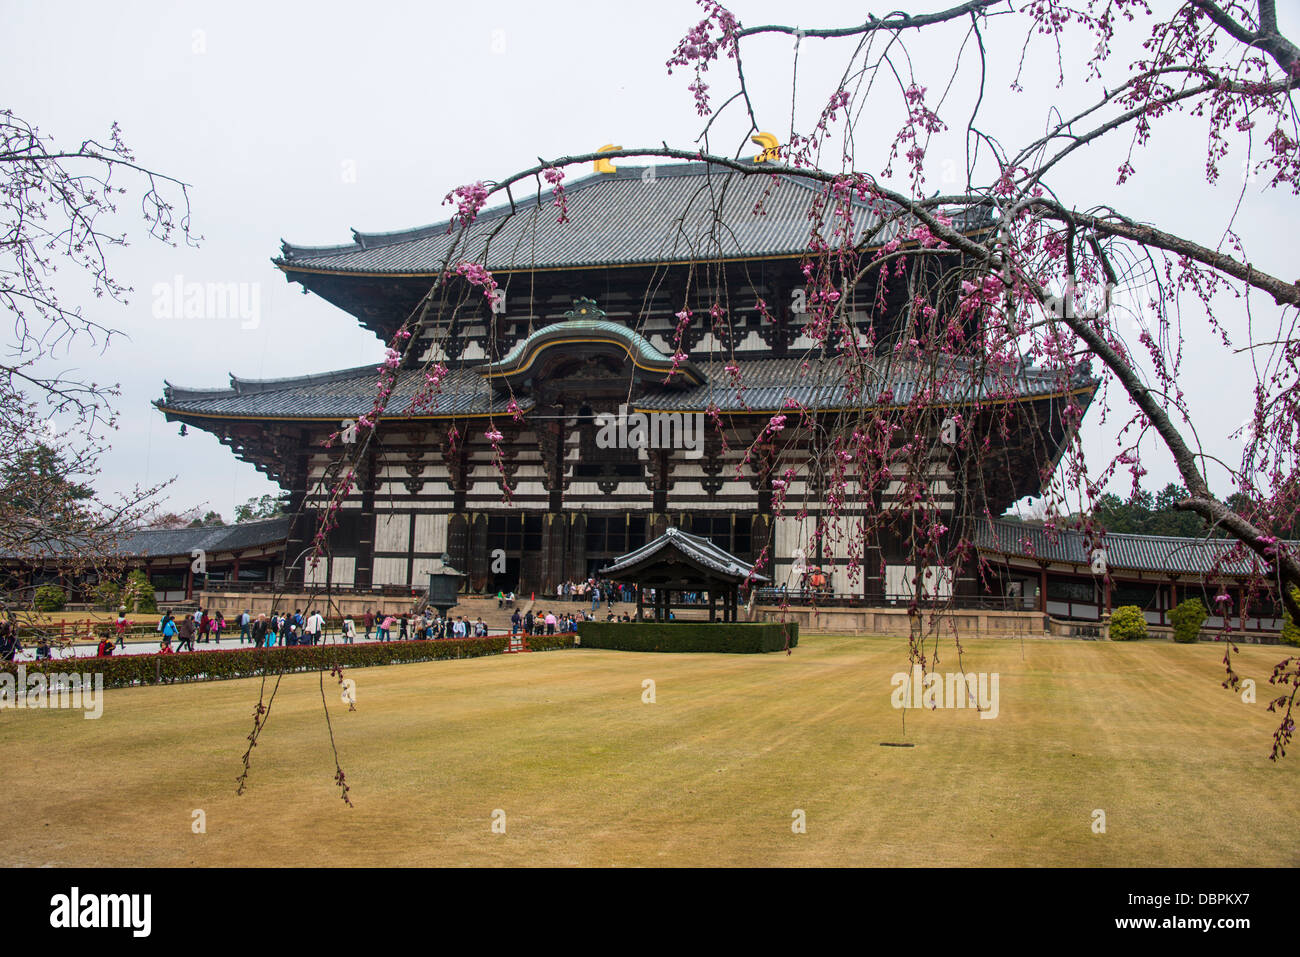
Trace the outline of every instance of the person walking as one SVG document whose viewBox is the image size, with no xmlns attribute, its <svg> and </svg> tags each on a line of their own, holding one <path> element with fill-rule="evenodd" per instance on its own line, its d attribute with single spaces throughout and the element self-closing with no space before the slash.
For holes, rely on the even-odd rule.
<svg viewBox="0 0 1300 957">
<path fill-rule="evenodd" d="M 342 625 L 342 634 L 344 642 L 350 644 L 355 643 L 356 633 L 355 623 L 351 614 L 347 614 L 343 620 Z"/>
<path fill-rule="evenodd" d="M 240 618 L 240 640 L 241 644 L 250 639 L 250 633 L 252 622 L 252 617 L 249 609 L 245 609 Z"/>
<path fill-rule="evenodd" d="M 212 620 L 207 611 L 202 609 L 198 628 L 199 640 L 202 644 L 208 642 L 210 638 Z"/>
<path fill-rule="evenodd" d="M 214 644 L 215 643 L 219 645 L 222 635 L 226 628 L 226 623 L 223 613 L 219 610 L 217 610 L 211 625 Z"/>
<path fill-rule="evenodd" d="M 264 647 L 266 641 L 268 629 L 268 622 L 265 614 L 259 614 L 257 618 L 253 621 L 249 630 L 251 634 L 251 640 L 255 648 L 259 649 Z"/>
<path fill-rule="evenodd" d="M 324 620 L 317 609 L 308 618 L 305 624 L 305 639 L 307 644 L 311 645 L 315 645 L 319 643 L 322 637 L 324 629 Z"/>
<path fill-rule="evenodd" d="M 169 653 L 173 650 L 171 646 L 173 638 L 178 634 L 178 629 L 171 613 L 169 612 L 164 614 L 158 628 L 162 636 L 160 642 L 160 653 Z"/>
<path fill-rule="evenodd" d="M 195 626 L 192 618 L 188 616 L 181 620 L 177 629 L 178 643 L 178 650 L 185 649 L 191 652 L 195 650 L 194 646 Z"/>
<path fill-rule="evenodd" d="M 375 616 L 371 610 L 367 609 L 364 614 L 363 619 L 366 641 L 370 640 L 375 621 Z"/>
</svg>

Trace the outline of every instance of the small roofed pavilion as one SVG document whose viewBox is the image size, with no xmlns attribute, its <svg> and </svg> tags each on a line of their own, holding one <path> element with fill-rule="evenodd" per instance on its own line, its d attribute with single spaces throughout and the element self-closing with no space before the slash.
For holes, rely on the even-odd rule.
<svg viewBox="0 0 1300 957">
<path fill-rule="evenodd" d="M 753 566 L 732 555 L 708 539 L 670 527 L 662 535 L 642 547 L 620 557 L 610 565 L 600 570 L 600 574 L 616 581 L 632 583 L 637 586 L 637 620 L 644 618 L 644 595 L 647 587 L 655 590 L 654 619 L 660 621 L 668 620 L 672 593 L 707 591 L 709 598 L 709 621 L 718 621 L 717 601 L 722 598 L 722 621 L 733 622 L 738 620 L 738 588 L 744 581 L 765 582 L 771 580 L 755 572 Z"/>
</svg>

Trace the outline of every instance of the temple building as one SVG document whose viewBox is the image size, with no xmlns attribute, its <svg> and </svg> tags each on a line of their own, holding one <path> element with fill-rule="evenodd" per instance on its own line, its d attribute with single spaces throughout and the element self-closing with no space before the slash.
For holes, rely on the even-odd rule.
<svg viewBox="0 0 1300 957">
<path fill-rule="evenodd" d="M 465 233 L 446 222 L 402 232 L 359 233 L 344 246 L 310 247 L 285 243 L 274 263 L 287 279 L 349 313 L 386 344 L 414 313 L 428 319 L 357 467 L 355 484 L 329 533 L 329 560 L 308 568 L 298 559 L 317 531 L 311 507 L 288 526 L 282 585 L 355 590 L 419 586 L 446 552 L 474 591 L 553 591 L 557 582 L 586 578 L 673 527 L 708 540 L 782 584 L 806 563 L 824 569 L 828 591 L 878 603 L 906 593 L 912 579 L 904 528 L 849 547 L 855 523 L 872 510 L 905 508 L 906 474 L 837 510 L 828 535 L 810 534 L 825 505 L 822 426 L 852 409 L 905 406 L 921 393 L 935 410 L 933 440 L 945 416 L 970 408 L 998 444 L 977 466 L 937 440 L 923 468 L 928 504 L 953 517 L 998 516 L 1024 496 L 1036 495 L 1073 435 L 1065 405 L 1086 410 L 1098 382 L 1024 366 L 1013 373 L 1016 428 L 993 428 L 994 398 L 1006 403 L 1007 382 L 980 368 L 959 368 L 938 389 L 923 363 L 898 357 L 908 294 L 906 278 L 848 292 L 847 315 L 871 354 L 865 367 L 850 377 L 836 348 L 807 335 L 809 281 L 803 270 L 820 191 L 788 175 L 738 175 L 701 163 L 623 168 L 574 181 L 552 200 L 483 210 Z M 167 383 L 158 406 L 170 421 L 210 432 L 290 493 L 290 512 L 324 502 L 351 430 L 376 402 L 376 364 L 292 378 L 250 379 L 232 373 L 228 387 L 199 389 Z M 902 238 L 870 206 L 854 203 L 851 229 L 878 245 Z M 987 591 L 971 565 L 935 582 L 938 592 L 971 597 Z M 466 261 L 489 268 L 500 288 L 490 297 L 454 272 Z M 436 392 L 428 395 L 423 370 L 432 361 L 446 366 Z M 969 217 L 955 225 L 971 234 L 992 227 L 989 218 Z M 769 434 L 774 415 L 792 420 L 778 441 Z"/>
</svg>

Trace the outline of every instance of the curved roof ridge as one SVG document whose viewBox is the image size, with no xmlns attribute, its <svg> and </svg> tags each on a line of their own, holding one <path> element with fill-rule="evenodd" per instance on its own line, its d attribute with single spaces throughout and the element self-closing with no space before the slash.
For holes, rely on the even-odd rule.
<svg viewBox="0 0 1300 957">
<path fill-rule="evenodd" d="M 278 387 L 293 388 L 306 385 L 339 381 L 353 378 L 361 374 L 375 371 L 382 362 L 378 361 L 367 364 L 341 369 L 295 376 L 258 379 L 239 377 L 230 373 L 231 387 L 236 394 L 259 392 L 278 391 Z"/>
<path fill-rule="evenodd" d="M 482 363 L 472 367 L 483 376 L 511 375 L 534 352 L 549 346 L 548 339 L 555 339 L 558 345 L 575 335 L 592 334 L 611 337 L 621 343 L 636 363 L 637 358 L 655 371 L 662 371 L 662 367 L 674 364 L 674 359 L 657 348 L 642 334 L 618 321 L 595 318 L 591 319 L 568 319 L 539 327 L 517 343 L 499 360 Z M 703 385 L 709 380 L 696 364 L 687 359 L 675 364 L 676 370 L 695 380 L 696 385 Z"/>
<path fill-rule="evenodd" d="M 172 383 L 164 378 L 164 393 L 169 399 L 176 398 L 195 400 L 226 397 L 234 394 L 230 387 L 220 388 L 200 388 L 181 386 Z"/>
<path fill-rule="evenodd" d="M 297 258 L 309 258 L 360 252 L 424 239 L 451 232 L 454 216 L 448 217 L 425 225 L 394 230 L 369 232 L 351 228 L 353 243 L 316 246 L 298 245 L 281 238 L 282 262 L 291 262 Z M 604 183 L 643 179 L 647 170 L 654 169 L 654 179 L 674 179 L 695 176 L 751 176 L 728 167 L 704 161 L 689 161 L 665 164 L 620 165 L 611 173 L 592 173 L 564 184 L 565 193 L 570 196 L 592 186 Z M 484 209 L 477 214 L 475 222 L 493 221 L 519 212 L 518 205 L 507 201 Z M 769 173 L 783 182 L 817 192 L 820 184 L 810 182 L 789 172 L 789 168 L 782 165 L 771 169 Z M 851 203 L 865 210 L 872 210 L 871 203 L 851 197 Z M 541 199 L 554 194 L 554 189 L 549 187 L 541 192 Z"/>
</svg>

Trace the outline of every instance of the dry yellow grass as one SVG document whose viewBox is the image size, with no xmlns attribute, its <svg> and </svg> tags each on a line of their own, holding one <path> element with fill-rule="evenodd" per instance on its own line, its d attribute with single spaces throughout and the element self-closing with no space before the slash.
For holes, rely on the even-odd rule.
<svg viewBox="0 0 1300 957">
<path fill-rule="evenodd" d="M 964 670 L 1000 673 L 1000 715 L 991 721 L 960 709 L 903 713 L 892 708 L 890 676 L 906 669 L 906 646 L 896 638 L 807 637 L 792 656 L 656 655 L 583 650 L 356 670 L 358 710 L 350 714 L 327 679 L 326 694 L 355 809 L 338 799 L 316 676 L 287 676 L 255 758 L 249 791 L 237 798 L 233 785 L 258 690 L 255 680 L 109 691 L 102 720 L 56 711 L 0 711 L 0 742 L 9 799 L 0 806 L 0 863 L 8 865 L 1296 865 L 1291 839 L 1300 753 L 1273 765 L 1267 757 L 1275 716 L 1266 712 L 1267 676 L 1282 649 L 1246 647 L 1240 669 L 1260 685 L 1259 702 L 1250 705 L 1221 687 L 1218 646 L 970 640 Z M 655 680 L 656 703 L 642 703 L 643 679 Z M 807 833 L 792 833 L 794 810 L 806 813 Z M 1106 834 L 1091 830 L 1095 808 L 1106 813 Z M 196 808 L 206 814 L 206 834 L 191 831 Z M 496 809 L 505 812 L 506 834 L 490 830 Z M 959 670 L 950 652 L 937 670 Z M 880 747 L 902 739 L 916 748 Z"/>
</svg>

